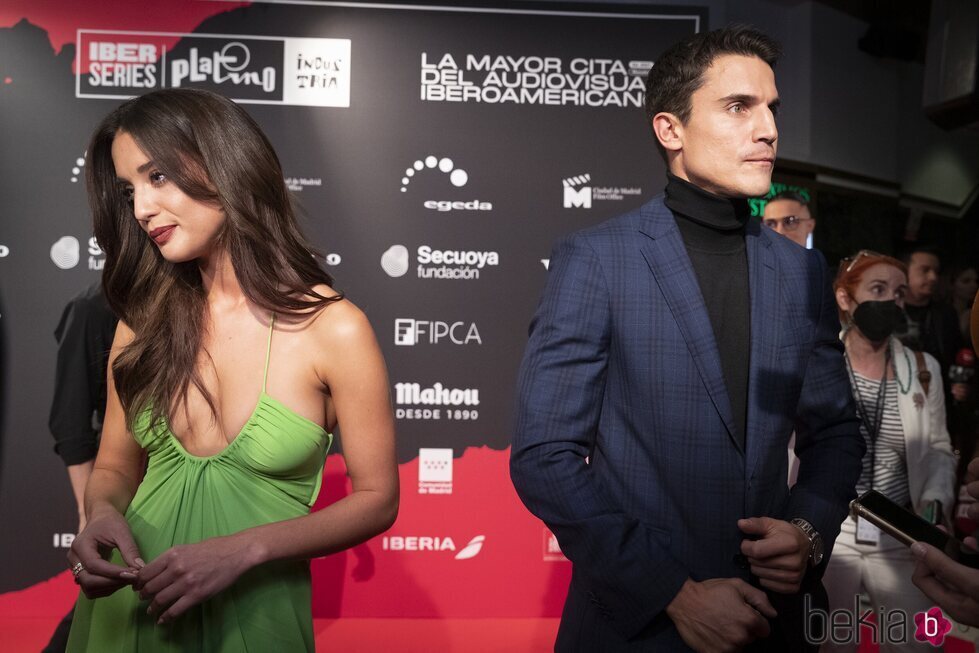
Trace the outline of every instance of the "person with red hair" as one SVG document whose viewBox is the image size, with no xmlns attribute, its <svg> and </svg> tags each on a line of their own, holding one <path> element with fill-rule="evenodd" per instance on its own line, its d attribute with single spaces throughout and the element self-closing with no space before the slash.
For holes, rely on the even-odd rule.
<svg viewBox="0 0 979 653">
<path fill-rule="evenodd" d="M 908 282 L 906 265 L 895 258 L 863 250 L 842 262 L 833 288 L 844 330 L 841 335 L 845 348 L 847 367 L 867 449 L 857 487 L 858 495 L 872 488 L 934 522 L 948 521 L 953 503 L 956 461 L 945 424 L 945 410 L 940 365 L 932 356 L 905 348 L 893 334 L 905 323 L 904 300 Z M 875 610 L 903 610 L 908 617 L 931 607 L 930 601 L 909 582 L 915 562 L 908 548 L 870 524 L 849 518 L 844 521 L 824 577 L 831 610 L 859 609 L 859 593 L 866 591 Z M 917 646 L 929 647 L 915 641 L 909 628 L 906 642 L 881 642 L 881 651 L 912 650 Z M 857 651 L 857 641 L 842 644 L 828 640 L 823 651 Z"/>
</svg>

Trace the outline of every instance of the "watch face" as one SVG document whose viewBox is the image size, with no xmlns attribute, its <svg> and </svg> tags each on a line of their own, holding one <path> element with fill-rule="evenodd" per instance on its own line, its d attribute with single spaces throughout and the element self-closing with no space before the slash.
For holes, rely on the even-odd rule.
<svg viewBox="0 0 979 653">
<path fill-rule="evenodd" d="M 811 554 L 812 561 L 814 565 L 819 565 L 822 561 L 824 552 L 822 539 L 817 537 L 813 543 Z"/>
</svg>

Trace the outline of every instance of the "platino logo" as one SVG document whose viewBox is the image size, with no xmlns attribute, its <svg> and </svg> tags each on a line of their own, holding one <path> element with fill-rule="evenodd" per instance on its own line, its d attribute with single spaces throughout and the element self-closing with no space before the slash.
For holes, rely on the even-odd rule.
<svg viewBox="0 0 979 653">
<path fill-rule="evenodd" d="M 80 248 L 78 240 L 72 236 L 63 236 L 53 244 L 50 250 L 50 256 L 55 265 L 61 269 L 71 269 L 78 265 L 80 258 Z"/>
<path fill-rule="evenodd" d="M 576 207 L 585 208 L 591 208 L 592 204 L 592 191 L 591 187 L 586 185 L 591 179 L 590 174 L 583 175 L 567 178 L 563 180 L 564 192 L 564 208 L 571 208 Z"/>
<path fill-rule="evenodd" d="M 342 260 L 341 255 L 337 253 L 328 253 L 325 258 L 326 263 L 331 266 L 336 266 L 340 264 Z"/>
<path fill-rule="evenodd" d="M 395 322 L 395 345 L 412 346 L 423 343 L 438 344 L 442 339 L 447 338 L 455 345 L 466 345 L 471 343 L 482 344 L 481 338 L 475 323 L 468 323 L 468 328 L 463 321 L 452 322 L 416 320 L 412 318 L 397 318 Z"/>
<path fill-rule="evenodd" d="M 429 552 L 457 551 L 456 546 L 452 538 L 448 536 L 392 536 L 382 536 L 382 549 L 386 551 Z M 477 535 L 453 557 L 457 560 L 463 560 L 472 558 L 479 554 L 485 541 L 485 535 Z"/>
<path fill-rule="evenodd" d="M 78 33 L 76 69 L 76 97 L 103 98 L 131 97 L 151 89 L 188 86 L 206 88 L 242 102 L 312 106 L 349 107 L 351 72 L 350 62 L 351 44 L 350 39 L 284 37 L 190 33 L 126 32 L 80 29 Z M 178 56 L 170 40 L 179 36 L 182 56 Z"/>
<path fill-rule="evenodd" d="M 419 494 L 451 494 L 453 477 L 453 450 L 449 448 L 419 448 L 419 459 L 418 490 Z"/>
<path fill-rule="evenodd" d="M 8 247 L 4 245 L 0 245 L 0 258 L 3 258 L 8 256 L 10 252 L 9 247 Z"/>
<path fill-rule="evenodd" d="M 540 259 L 541 262 L 546 270 L 549 270 L 550 259 Z"/>
</svg>

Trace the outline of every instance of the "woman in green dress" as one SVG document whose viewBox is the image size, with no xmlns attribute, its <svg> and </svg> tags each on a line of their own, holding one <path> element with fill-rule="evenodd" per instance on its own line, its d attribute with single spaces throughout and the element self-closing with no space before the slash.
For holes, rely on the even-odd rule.
<svg viewBox="0 0 979 653">
<path fill-rule="evenodd" d="M 338 292 L 296 223 L 278 159 L 264 134 L 243 109 L 219 95 L 198 90 L 168 89 L 135 98 L 118 107 L 99 126 L 88 149 L 87 177 L 97 239 L 107 255 L 102 281 L 108 302 L 121 318 L 111 350 L 107 408 L 100 448 L 86 493 L 87 526 L 76 539 L 67 558 L 84 595 L 78 601 L 67 651 L 313 651 L 309 559 L 346 549 L 388 529 L 398 513 L 398 480 L 389 386 L 384 361 L 365 315 Z M 344 457 L 353 493 L 311 514 L 333 428 L 342 424 Z"/>
</svg>

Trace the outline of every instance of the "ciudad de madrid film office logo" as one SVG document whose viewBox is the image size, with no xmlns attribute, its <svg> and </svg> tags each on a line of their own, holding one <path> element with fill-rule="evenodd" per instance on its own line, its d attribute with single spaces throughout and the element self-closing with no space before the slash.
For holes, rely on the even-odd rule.
<svg viewBox="0 0 979 653">
<path fill-rule="evenodd" d="M 347 39 L 161 32 L 146 32 L 79 29 L 77 33 L 76 78 L 76 97 L 112 99 L 132 97 L 163 88 L 195 87 L 214 91 L 238 102 L 346 108 L 350 106 L 351 72 L 351 41 Z"/>
</svg>

